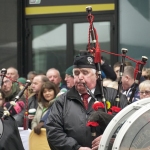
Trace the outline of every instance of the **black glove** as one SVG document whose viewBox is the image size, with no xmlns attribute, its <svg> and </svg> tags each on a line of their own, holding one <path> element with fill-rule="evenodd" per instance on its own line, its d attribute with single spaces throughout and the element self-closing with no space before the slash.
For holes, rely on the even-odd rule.
<svg viewBox="0 0 150 150">
<path fill-rule="evenodd" d="M 41 129 L 44 125 L 44 122 L 40 122 L 34 129 L 34 132 L 39 135 L 41 133 Z"/>
<path fill-rule="evenodd" d="M 103 131 L 104 131 L 107 126 L 113 117 L 113 116 L 108 114 L 104 112 L 102 111 L 104 110 L 99 109 L 101 110 L 93 111 L 89 117 L 88 121 L 95 122 L 97 122 Z"/>
</svg>

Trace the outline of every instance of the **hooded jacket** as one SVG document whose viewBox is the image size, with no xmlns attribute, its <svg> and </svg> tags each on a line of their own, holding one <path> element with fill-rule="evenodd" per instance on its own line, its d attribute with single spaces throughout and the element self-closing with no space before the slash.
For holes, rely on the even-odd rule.
<svg viewBox="0 0 150 150">
<path fill-rule="evenodd" d="M 66 93 L 62 94 L 55 102 L 51 108 L 49 117 L 48 117 L 46 126 L 48 142 L 52 150 L 78 150 L 81 146 L 84 147 L 91 147 L 92 139 L 90 127 L 86 126 L 86 125 L 88 118 L 93 111 L 92 106 L 94 102 L 94 101 L 91 97 L 91 99 L 88 105 L 89 105 L 87 110 L 85 110 L 83 103 L 79 94 L 77 90 L 76 90 L 74 86 L 71 90 Z M 106 100 L 110 101 L 111 104 L 114 105 L 116 94 L 117 94 L 117 90 L 110 88 L 104 88 L 104 92 Z M 120 103 L 120 107 L 123 108 L 127 106 L 128 102 L 125 96 L 121 94 Z M 101 95 L 99 85 L 96 85 L 96 88 L 94 94 L 97 99 L 101 101 L 101 98 L 100 100 Z M 96 127 L 97 136 L 101 135 L 103 132 L 99 125 L 98 127 Z"/>
</svg>

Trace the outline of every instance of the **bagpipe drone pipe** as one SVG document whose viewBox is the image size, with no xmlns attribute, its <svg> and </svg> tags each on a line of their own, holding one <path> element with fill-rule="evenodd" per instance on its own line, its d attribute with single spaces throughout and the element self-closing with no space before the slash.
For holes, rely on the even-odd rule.
<svg viewBox="0 0 150 150">
<path fill-rule="evenodd" d="M 126 55 L 127 51 L 129 51 L 125 48 L 122 48 L 122 54 L 117 54 L 113 53 L 103 50 L 100 49 L 100 45 L 98 41 L 98 36 L 96 30 L 93 25 L 94 17 L 92 14 L 92 8 L 93 7 L 89 6 L 85 8 L 88 13 L 87 20 L 89 21 L 90 25 L 89 24 L 88 41 L 88 51 L 93 57 L 94 55 L 94 60 L 98 74 L 98 78 L 101 94 L 101 102 L 94 98 L 95 99 L 95 103 L 93 104 L 93 108 L 95 111 L 90 115 L 89 120 L 87 124 L 88 127 L 90 125 L 93 138 L 93 140 L 96 136 L 96 134 L 94 130 L 95 127 L 98 126 L 102 127 L 105 131 L 105 129 L 109 123 L 117 113 L 121 111 L 120 102 L 120 98 L 122 90 L 122 78 L 124 70 L 125 64 L 125 58 L 127 58 L 133 61 L 134 62 L 136 62 L 136 68 L 134 72 L 135 76 L 135 85 L 132 91 L 133 94 L 130 95 L 134 96 L 134 89 L 138 86 L 140 82 L 141 72 L 144 65 L 145 65 L 148 58 L 146 56 L 142 56 L 142 60 L 140 61 L 135 60 L 127 56 Z M 122 62 L 121 62 L 119 78 L 118 83 L 118 88 L 115 100 L 115 104 L 112 105 L 106 100 L 103 87 L 103 81 L 101 75 L 101 52 L 117 56 L 121 56 L 122 58 Z M 94 95 L 92 95 L 92 94 L 86 85 L 84 85 L 90 95 L 91 95 L 92 99 Z M 132 101 L 133 96 L 132 98 L 131 96 L 129 103 Z M 91 41 L 89 40 L 92 39 Z M 92 43 L 92 47 L 91 45 Z"/>
</svg>

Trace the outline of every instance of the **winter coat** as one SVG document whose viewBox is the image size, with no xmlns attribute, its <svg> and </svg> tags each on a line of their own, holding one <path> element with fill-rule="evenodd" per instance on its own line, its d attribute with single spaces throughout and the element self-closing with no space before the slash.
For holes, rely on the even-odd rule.
<svg viewBox="0 0 150 150">
<path fill-rule="evenodd" d="M 132 102 L 134 102 L 140 100 L 139 89 L 139 87 L 137 86 L 133 97 Z M 126 95 L 128 102 L 130 99 L 130 97 L 132 93 L 132 90 L 134 86 L 134 84 L 126 91 L 121 92 L 125 95 Z"/>
<path fill-rule="evenodd" d="M 92 108 L 94 101 L 91 97 L 91 99 L 88 105 L 89 105 L 87 110 L 85 110 L 83 103 L 79 94 L 76 90 L 74 86 L 68 92 L 63 94 L 59 97 L 57 99 L 51 108 L 49 116 L 47 120 L 46 128 L 47 134 L 48 142 L 51 148 L 51 150 L 78 150 L 81 146 L 86 147 L 91 147 L 92 139 L 90 127 L 87 127 L 86 125 L 89 115 L 94 111 Z M 104 88 L 104 92 L 106 99 L 106 100 L 110 101 L 111 104 L 114 105 L 115 98 L 117 93 L 117 90 L 110 88 Z M 120 107 L 123 108 L 127 106 L 128 102 L 125 95 L 121 95 L 120 102 Z M 97 85 L 94 94 L 97 99 L 101 101 L 100 98 L 101 95 L 99 85 Z M 97 128 L 96 126 L 96 131 L 98 136 L 102 134 L 102 131 L 99 125 Z"/>
<path fill-rule="evenodd" d="M 40 121 L 43 116 L 45 116 L 45 115 L 50 107 L 51 107 L 55 100 L 56 99 L 52 100 L 49 102 L 49 107 L 48 107 L 44 109 L 44 108 L 41 102 L 38 103 L 38 105 L 35 116 L 34 115 L 34 120 L 33 118 L 31 125 L 32 123 L 32 128 L 33 130 L 35 126 L 36 127 Z"/>
</svg>

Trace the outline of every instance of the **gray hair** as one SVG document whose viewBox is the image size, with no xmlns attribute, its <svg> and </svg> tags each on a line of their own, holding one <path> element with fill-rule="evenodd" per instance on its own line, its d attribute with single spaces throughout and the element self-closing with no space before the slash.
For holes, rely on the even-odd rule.
<svg viewBox="0 0 150 150">
<path fill-rule="evenodd" d="M 134 79 L 134 67 L 130 66 L 125 66 L 123 75 L 127 75 L 133 79 Z"/>
<path fill-rule="evenodd" d="M 89 68 L 93 73 L 94 75 L 96 72 L 97 71 L 93 68 Z M 74 75 L 74 67 L 73 69 L 73 77 Z"/>
<path fill-rule="evenodd" d="M 146 88 L 149 88 L 150 90 L 150 80 L 146 80 L 142 82 L 141 82 L 139 86 L 139 89 L 140 91 Z"/>
</svg>

